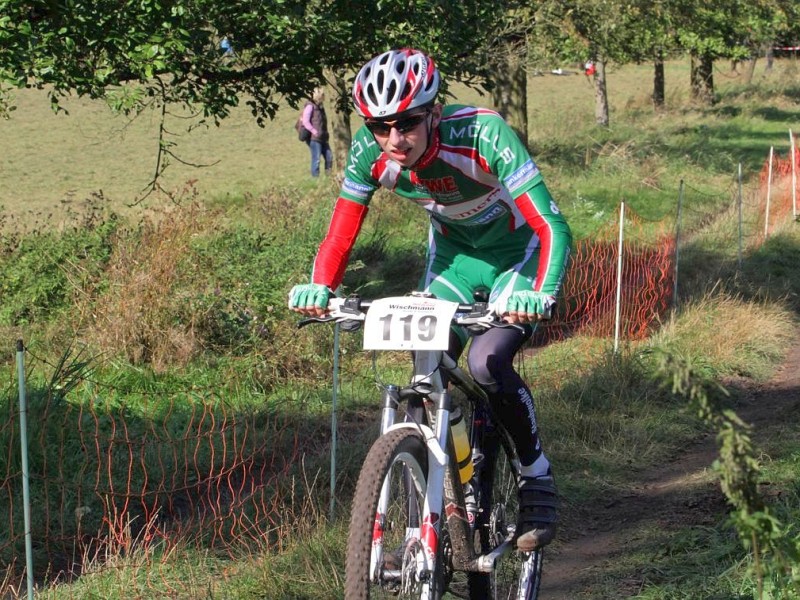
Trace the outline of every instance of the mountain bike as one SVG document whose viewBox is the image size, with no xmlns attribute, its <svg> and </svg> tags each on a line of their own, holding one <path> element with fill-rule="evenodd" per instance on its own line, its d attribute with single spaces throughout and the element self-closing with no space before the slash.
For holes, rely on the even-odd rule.
<svg viewBox="0 0 800 600">
<path fill-rule="evenodd" d="M 491 327 L 515 326 L 502 322 L 485 302 L 461 304 L 436 299 L 422 293 L 369 301 L 358 298 L 332 299 L 328 316 L 307 318 L 300 323 L 335 321 L 345 330 L 363 327 L 365 350 L 411 350 L 414 370 L 409 385 L 399 386 L 378 381 L 382 391 L 380 434 L 368 453 L 360 471 L 351 511 L 345 569 L 345 597 L 349 599 L 376 598 L 417 598 L 434 600 L 450 596 L 473 599 L 500 598 L 535 600 L 538 596 L 543 564 L 543 550 L 527 553 L 516 550 L 519 462 L 510 435 L 493 415 L 485 391 L 446 353 L 451 325 L 468 328 L 474 336 Z M 468 425 L 470 478 L 464 483 L 464 465 L 456 460 L 455 418 L 460 411 Z M 456 390 L 460 391 L 461 401 L 455 401 Z"/>
</svg>

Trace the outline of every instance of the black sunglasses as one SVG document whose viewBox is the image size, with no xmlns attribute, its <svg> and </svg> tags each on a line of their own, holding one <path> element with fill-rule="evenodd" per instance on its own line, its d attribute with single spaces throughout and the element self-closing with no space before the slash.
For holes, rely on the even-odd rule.
<svg viewBox="0 0 800 600">
<path fill-rule="evenodd" d="M 396 129 L 401 134 L 405 134 L 411 131 L 421 124 L 429 115 L 430 111 L 425 112 L 412 115 L 403 119 L 392 121 L 370 120 L 365 120 L 365 125 L 374 135 L 387 136 L 390 134 L 392 128 Z"/>
</svg>

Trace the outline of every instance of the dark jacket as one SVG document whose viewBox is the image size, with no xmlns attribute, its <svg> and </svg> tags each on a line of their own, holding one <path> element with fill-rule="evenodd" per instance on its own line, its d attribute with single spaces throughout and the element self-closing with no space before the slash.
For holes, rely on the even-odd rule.
<svg viewBox="0 0 800 600">
<path fill-rule="evenodd" d="M 328 142 L 329 138 L 327 119 L 324 107 L 308 101 L 307 105 L 311 103 L 312 109 L 311 122 L 315 130 L 319 133 L 316 137 L 312 135 L 312 140 L 320 142 Z"/>
</svg>

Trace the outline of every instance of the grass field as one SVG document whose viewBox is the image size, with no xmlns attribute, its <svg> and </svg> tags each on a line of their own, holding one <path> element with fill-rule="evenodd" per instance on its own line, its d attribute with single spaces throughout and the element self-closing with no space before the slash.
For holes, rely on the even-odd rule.
<svg viewBox="0 0 800 600">
<path fill-rule="evenodd" d="M 787 143 L 791 110 L 763 115 L 754 129 L 746 121 L 756 115 L 742 115 L 741 119 L 709 110 L 685 111 L 689 77 L 687 61 L 669 62 L 666 69 L 667 113 L 653 120 L 649 98 L 652 73 L 649 64 L 610 70 L 608 87 L 611 107 L 611 132 L 599 131 L 594 125 L 594 94 L 592 84 L 581 74 L 562 76 L 547 74 L 529 78 L 530 142 L 553 187 L 563 205 L 594 191 L 594 176 L 607 179 L 602 192 L 634 200 L 642 184 L 620 170 L 646 169 L 641 178 L 662 183 L 671 178 L 675 188 L 680 177 L 702 186 L 721 176 L 719 163 L 704 173 L 695 171 L 705 160 L 726 161 L 732 178 L 737 161 L 744 161 L 746 170 L 761 165 L 771 143 L 782 149 Z M 30 89 L 14 92 L 17 107 L 10 120 L 0 122 L 4 151 L 0 164 L 0 204 L 7 215 L 21 216 L 30 212 L 60 212 L 66 203 L 78 204 L 93 193 L 101 192 L 108 205 L 118 210 L 140 197 L 152 179 L 156 163 L 159 114 L 148 110 L 133 119 L 113 114 L 104 103 L 69 96 L 61 103 L 68 113 L 53 114 L 44 91 Z M 173 192 L 192 182 L 202 197 L 224 201 L 245 194 L 258 195 L 276 186 L 306 190 L 310 184 L 307 147 L 296 140 L 292 126 L 297 112 L 285 105 L 264 129 L 258 127 L 244 104 L 219 124 L 189 128 L 193 122 L 185 111 L 168 116 L 166 124 L 178 156 L 189 163 L 209 165 L 198 169 L 172 161 L 163 179 L 164 188 Z M 449 102 L 489 104 L 490 98 L 455 84 Z M 633 166 L 641 152 L 670 153 L 669 163 Z M 724 94 L 739 83 L 720 63 L 717 74 L 718 90 Z M 606 163 L 605 170 L 586 173 L 584 167 L 599 157 Z"/>
</svg>

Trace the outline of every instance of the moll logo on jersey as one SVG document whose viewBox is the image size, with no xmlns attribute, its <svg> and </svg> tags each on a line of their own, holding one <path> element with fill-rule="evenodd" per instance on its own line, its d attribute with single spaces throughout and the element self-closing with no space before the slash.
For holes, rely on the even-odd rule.
<svg viewBox="0 0 800 600">
<path fill-rule="evenodd" d="M 498 144 L 499 134 L 495 134 L 492 138 L 486 131 L 486 127 L 480 123 L 472 123 L 458 129 L 452 126 L 450 129 L 450 138 L 459 139 L 464 137 L 473 138 L 477 138 L 491 145 L 492 149 L 497 152 L 501 152 Z"/>
<path fill-rule="evenodd" d="M 516 157 L 515 153 L 508 145 L 504 145 L 501 150 L 499 143 L 500 134 L 488 132 L 485 124 L 479 123 L 472 123 L 458 129 L 453 126 L 450 127 L 450 139 L 459 139 L 465 137 L 472 138 L 476 138 L 489 145 L 492 151 L 498 154 L 505 164 L 511 164 Z"/>
</svg>

